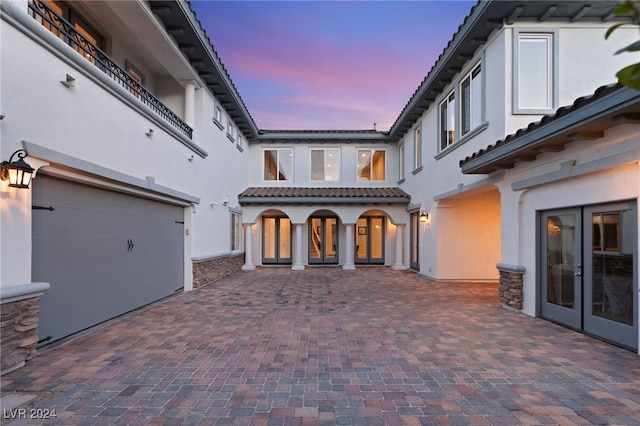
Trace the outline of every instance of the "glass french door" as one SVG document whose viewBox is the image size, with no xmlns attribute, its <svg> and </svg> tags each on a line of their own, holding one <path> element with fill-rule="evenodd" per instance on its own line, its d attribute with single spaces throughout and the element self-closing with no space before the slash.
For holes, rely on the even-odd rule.
<svg viewBox="0 0 640 426">
<path fill-rule="evenodd" d="M 358 218 L 356 225 L 356 245 L 355 262 L 359 264 L 384 264 L 384 247 L 385 225 L 384 217 L 372 216 Z"/>
<path fill-rule="evenodd" d="M 337 228 L 338 222 L 337 218 L 333 217 L 312 217 L 309 222 L 309 264 L 338 264 L 338 232 Z"/>
<path fill-rule="evenodd" d="M 541 298 L 540 309 L 543 317 L 632 349 L 638 349 L 637 301 L 633 299 L 638 291 L 638 270 L 637 253 L 638 239 L 636 205 L 632 202 L 546 212 L 541 215 L 541 254 L 542 266 L 540 294 Z"/>
<path fill-rule="evenodd" d="M 263 264 L 292 264 L 292 242 L 291 223 L 289 218 L 285 217 L 263 217 L 262 236 L 263 253 L 262 260 Z"/>
<path fill-rule="evenodd" d="M 420 270 L 419 257 L 419 216 L 419 212 L 415 212 L 410 214 L 410 269 L 418 271 Z"/>
</svg>

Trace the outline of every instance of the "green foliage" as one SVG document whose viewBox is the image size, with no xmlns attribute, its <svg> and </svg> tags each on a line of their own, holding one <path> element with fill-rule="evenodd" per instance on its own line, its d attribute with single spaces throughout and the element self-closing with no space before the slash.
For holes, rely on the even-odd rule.
<svg viewBox="0 0 640 426">
<path fill-rule="evenodd" d="M 620 83 L 624 85 L 640 91 L 640 63 L 636 63 L 621 69 L 616 75 Z M 633 19 L 631 24 L 640 27 L 640 8 L 638 3 L 632 0 L 625 0 L 615 8 L 614 12 L 616 16 L 629 16 Z M 636 52 L 640 51 L 640 39 L 622 48 L 615 52 L 616 55 L 626 52 Z M 605 35 L 605 39 L 608 39 L 612 33 L 627 23 L 617 23 L 609 28 Z"/>
</svg>

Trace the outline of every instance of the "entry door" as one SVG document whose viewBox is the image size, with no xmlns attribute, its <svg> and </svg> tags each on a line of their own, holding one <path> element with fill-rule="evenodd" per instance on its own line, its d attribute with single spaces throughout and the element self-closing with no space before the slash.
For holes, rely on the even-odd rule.
<svg viewBox="0 0 640 426">
<path fill-rule="evenodd" d="M 291 223 L 289 218 L 285 217 L 263 217 L 263 233 L 262 237 L 263 247 L 263 256 L 262 260 L 263 264 L 291 264 L 291 251 L 292 244 Z"/>
<path fill-rule="evenodd" d="M 419 213 L 415 212 L 410 214 L 410 269 L 418 271 L 420 270 L 419 257 Z"/>
<path fill-rule="evenodd" d="M 309 224 L 309 264 L 338 264 L 338 254 L 337 250 L 338 246 L 337 221 L 336 217 L 311 217 Z"/>
<path fill-rule="evenodd" d="M 637 301 L 633 300 L 638 291 L 637 272 L 637 215 L 634 203 L 630 203 L 584 208 L 584 219 L 585 283 L 590 283 L 590 286 L 585 286 L 585 302 L 584 325 L 585 331 L 630 348 L 638 349 Z"/>
<path fill-rule="evenodd" d="M 634 297 L 638 292 L 638 271 L 637 252 L 638 242 L 636 202 L 621 203 L 548 212 L 541 214 L 541 229 L 541 316 L 617 344 L 636 350 L 638 346 L 637 302 Z"/>
<path fill-rule="evenodd" d="M 385 224 L 384 217 L 371 216 L 369 217 L 363 217 L 357 220 L 356 227 L 356 249 L 355 262 L 359 264 L 384 264 L 384 246 Z"/>
<path fill-rule="evenodd" d="M 576 329 L 581 329 L 582 305 L 582 257 L 581 253 L 582 237 L 581 213 L 580 209 L 572 209 L 542 213 L 541 224 L 541 267 L 541 316 Z"/>
</svg>

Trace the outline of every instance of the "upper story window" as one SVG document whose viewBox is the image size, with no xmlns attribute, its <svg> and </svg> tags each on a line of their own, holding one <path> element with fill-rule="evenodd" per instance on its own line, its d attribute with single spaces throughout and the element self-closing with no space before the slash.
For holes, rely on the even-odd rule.
<svg viewBox="0 0 640 426">
<path fill-rule="evenodd" d="M 282 148 L 280 149 L 269 149 L 264 151 L 264 180 L 288 181 L 292 180 L 293 172 L 293 149 L 289 148 Z"/>
<path fill-rule="evenodd" d="M 461 136 L 465 135 L 480 125 L 482 121 L 482 106 L 483 100 L 482 85 L 481 64 L 478 64 L 471 72 L 464 77 L 460 85 L 461 119 Z"/>
<path fill-rule="evenodd" d="M 227 137 L 233 142 L 235 142 L 235 129 L 231 120 L 228 120 L 227 131 Z"/>
<path fill-rule="evenodd" d="M 359 181 L 382 181 L 386 180 L 386 153 L 384 150 L 366 149 L 359 149 L 357 152 L 357 176 Z"/>
<path fill-rule="evenodd" d="M 455 93 L 451 92 L 447 97 L 440 105 L 440 149 L 444 150 L 456 141 L 455 132 L 455 114 L 456 108 L 455 97 Z"/>
<path fill-rule="evenodd" d="M 316 181 L 340 181 L 340 149 L 311 149 L 311 180 Z"/>
<path fill-rule="evenodd" d="M 556 35 L 552 32 L 532 32 L 516 31 L 514 45 L 514 85 L 513 112 L 517 114 L 534 114 L 547 113 L 553 110 L 556 93 L 556 75 L 554 59 L 555 41 Z"/>
<path fill-rule="evenodd" d="M 43 3 L 56 13 L 59 16 L 63 18 L 71 24 L 75 30 L 81 34 L 85 39 L 92 43 L 97 47 L 104 51 L 105 49 L 105 38 L 97 31 L 82 17 L 69 7 L 66 2 L 50 0 L 33 0 L 34 2 Z M 82 45 L 82 39 L 71 45 L 74 49 L 85 56 L 90 60 L 94 58 L 84 50 L 89 48 Z M 63 32 L 58 31 L 57 27 L 49 23 L 44 22 L 45 27 L 64 40 L 66 36 Z M 55 17 L 47 17 L 51 19 L 55 21 Z"/>
<path fill-rule="evenodd" d="M 414 170 L 418 170 L 422 165 L 422 148 L 421 127 L 419 126 L 413 132 L 414 157 L 413 166 Z"/>
<path fill-rule="evenodd" d="M 222 130 L 224 128 L 222 116 L 222 111 L 221 107 L 216 105 L 215 107 L 213 119 L 214 123 Z"/>
<path fill-rule="evenodd" d="M 403 141 L 399 145 L 399 165 L 398 169 L 399 173 L 399 180 L 401 181 L 405 179 L 405 146 Z"/>
</svg>

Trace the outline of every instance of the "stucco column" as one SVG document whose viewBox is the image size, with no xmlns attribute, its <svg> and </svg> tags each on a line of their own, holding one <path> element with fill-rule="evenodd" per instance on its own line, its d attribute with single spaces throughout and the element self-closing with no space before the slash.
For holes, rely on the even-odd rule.
<svg viewBox="0 0 640 426">
<path fill-rule="evenodd" d="M 403 238 L 405 226 L 404 224 L 396 224 L 396 259 L 395 263 L 392 267 L 392 269 L 397 270 L 404 270 L 407 268 L 403 262 Z"/>
<path fill-rule="evenodd" d="M 184 118 L 186 124 L 193 128 L 195 123 L 195 96 L 196 84 L 192 81 L 188 81 L 185 86 L 185 97 Z"/>
<path fill-rule="evenodd" d="M 252 223 L 250 224 L 245 224 L 245 262 L 243 266 L 242 265 L 242 270 L 254 270 L 255 266 L 252 261 L 252 228 L 254 224 Z"/>
<path fill-rule="evenodd" d="M 353 224 L 345 224 L 346 230 L 345 246 L 346 251 L 345 262 L 343 265 L 343 270 L 355 270 L 355 266 L 353 260 L 354 251 L 353 232 Z"/>
<path fill-rule="evenodd" d="M 294 270 L 304 270 L 305 267 L 302 261 L 302 224 L 295 224 L 295 239 L 296 245 L 294 255 L 294 262 L 291 269 Z"/>
</svg>

